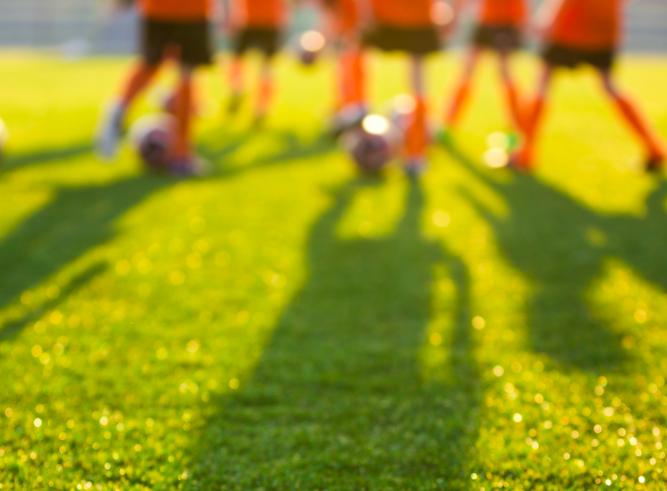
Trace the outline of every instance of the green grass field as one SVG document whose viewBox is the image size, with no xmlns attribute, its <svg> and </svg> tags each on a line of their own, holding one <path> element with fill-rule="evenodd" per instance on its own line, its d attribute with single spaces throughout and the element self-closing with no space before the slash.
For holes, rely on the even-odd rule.
<svg viewBox="0 0 667 491">
<path fill-rule="evenodd" d="M 289 59 L 280 60 L 278 101 L 264 129 L 252 131 L 250 110 L 234 119 L 216 113 L 225 96 L 219 73 L 204 76 L 205 118 L 198 127 L 201 153 L 214 164 L 211 178 L 188 181 L 143 176 L 129 149 L 112 167 L 98 163 L 91 150 L 91 136 L 101 103 L 114 91 L 129 60 L 97 59 L 76 63 L 16 52 L 3 52 L 0 67 L 0 114 L 12 133 L 0 180 L 0 490 L 188 490 L 491 490 L 666 489 L 664 437 L 667 431 L 667 181 L 637 172 L 641 151 L 604 100 L 591 73 L 561 78 L 556 86 L 538 170 L 533 178 L 485 169 L 480 160 L 488 133 L 504 129 L 505 116 L 495 90 L 493 64 L 482 70 L 476 98 L 456 135 L 456 151 L 431 150 L 432 171 L 418 184 L 411 184 L 394 168 L 381 179 L 360 179 L 343 153 L 319 133 L 332 101 L 332 64 L 305 71 Z M 667 136 L 667 59 L 628 58 L 618 73 Z M 378 103 L 406 89 L 401 58 L 373 59 L 373 94 Z M 436 112 L 457 71 L 455 55 L 429 65 L 429 84 Z M 517 64 L 525 88 L 535 76 L 535 63 L 527 57 Z M 136 113 L 151 109 L 150 95 Z"/>
</svg>

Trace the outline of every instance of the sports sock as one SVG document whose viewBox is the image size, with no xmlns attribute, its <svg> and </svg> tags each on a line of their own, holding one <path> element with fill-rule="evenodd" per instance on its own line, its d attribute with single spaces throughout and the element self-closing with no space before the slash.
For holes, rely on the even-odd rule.
<svg viewBox="0 0 667 491">
<path fill-rule="evenodd" d="M 141 63 L 135 67 L 134 67 L 124 85 L 120 98 L 121 105 L 125 108 L 129 106 L 132 102 L 148 85 L 157 73 L 159 66 L 151 66 Z"/>
<path fill-rule="evenodd" d="M 524 130 L 524 139 L 523 146 L 519 153 L 519 158 L 518 165 L 523 167 L 528 168 L 532 165 L 534 153 L 540 125 L 546 105 L 546 101 L 544 97 L 537 97 L 530 106 L 528 113 L 525 119 Z"/>
<path fill-rule="evenodd" d="M 504 82 L 505 95 L 515 129 L 520 132 L 523 128 L 524 124 L 524 109 L 517 89 L 514 83 L 510 82 Z"/>
<path fill-rule="evenodd" d="M 270 105 L 272 101 L 274 90 L 274 85 L 272 59 L 268 56 L 264 58 L 260 71 L 258 92 L 257 97 L 257 104 L 255 113 L 256 119 L 261 120 L 268 113 Z"/>
<path fill-rule="evenodd" d="M 268 113 L 269 107 L 272 99 L 273 93 L 273 80 L 271 74 L 263 74 L 260 80 L 259 91 L 258 96 L 256 113 L 258 117 L 263 117 Z"/>
<path fill-rule="evenodd" d="M 619 94 L 611 96 L 626 121 L 643 142 L 651 157 L 661 160 L 667 158 L 667 146 L 656 130 L 643 115 L 635 103 L 625 96 Z"/>
<path fill-rule="evenodd" d="M 241 57 L 233 57 L 231 61 L 230 67 L 229 80 L 229 86 L 234 95 L 239 95 L 243 93 L 243 61 Z"/>
<path fill-rule="evenodd" d="M 192 119 L 193 84 L 191 79 L 187 78 L 180 81 L 177 89 L 174 114 L 177 122 L 177 135 L 174 152 L 177 159 L 188 158 L 191 154 L 190 130 Z"/>
<path fill-rule="evenodd" d="M 424 97 L 415 97 L 415 107 L 413 115 L 410 119 L 406 134 L 405 149 L 408 160 L 424 158 L 428 144 L 427 115 L 427 105 Z"/>
<path fill-rule="evenodd" d="M 365 75 L 363 59 L 363 52 L 359 49 L 350 49 L 343 53 L 340 60 L 340 108 L 352 105 L 359 105 L 365 103 Z"/>
<path fill-rule="evenodd" d="M 456 125 L 460 117 L 464 105 L 468 99 L 470 92 L 470 83 L 467 81 L 463 81 L 457 89 L 454 97 L 450 104 L 445 117 L 445 127 L 451 127 Z"/>
</svg>

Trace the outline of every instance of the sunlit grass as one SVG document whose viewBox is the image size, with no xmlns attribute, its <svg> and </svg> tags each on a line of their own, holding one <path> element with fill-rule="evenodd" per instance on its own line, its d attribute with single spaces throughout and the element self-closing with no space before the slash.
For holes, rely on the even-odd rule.
<svg viewBox="0 0 667 491">
<path fill-rule="evenodd" d="M 319 133 L 333 99 L 330 63 L 306 71 L 287 58 L 280 61 L 278 101 L 263 130 L 252 131 L 250 107 L 235 119 L 218 113 L 225 96 L 219 72 L 206 73 L 201 98 L 206 117 L 199 125 L 200 152 L 214 164 L 214 176 L 194 182 L 143 176 L 129 151 L 113 166 L 100 165 L 91 153 L 90 138 L 101 103 L 117 86 L 127 60 L 99 59 L 77 63 L 12 53 L 0 62 L 0 113 L 12 135 L 0 181 L 0 416 L 0 489 L 496 489 L 582 489 L 598 487 L 662 490 L 665 486 L 663 437 L 667 429 L 667 340 L 664 329 L 667 312 L 667 188 L 663 181 L 634 172 L 640 150 L 602 98 L 590 74 L 564 78 L 556 85 L 537 177 L 519 177 L 482 168 L 485 136 L 506 126 L 491 65 L 481 72 L 475 100 L 456 135 L 456 151 L 432 150 L 432 169 L 420 185 L 410 185 L 396 168 L 379 180 L 359 179 L 342 153 Z M 632 58 L 620 67 L 621 78 L 667 135 L 666 61 Z M 373 95 L 378 103 L 405 89 L 406 74 L 400 58 L 373 59 Z M 428 67 L 435 119 L 457 70 L 454 56 Z M 531 58 L 516 62 L 525 87 L 537 72 Z M 156 107 L 150 95 L 136 113 Z"/>
</svg>

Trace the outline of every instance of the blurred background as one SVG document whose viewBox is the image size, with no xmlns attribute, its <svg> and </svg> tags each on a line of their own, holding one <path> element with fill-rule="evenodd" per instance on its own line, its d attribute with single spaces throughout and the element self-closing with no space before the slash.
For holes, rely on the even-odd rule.
<svg viewBox="0 0 667 491">
<path fill-rule="evenodd" d="M 132 3 L 132 0 L 0 0 L 0 47 L 32 47 L 36 48 L 61 47 L 67 53 L 76 55 L 86 52 L 117 54 L 132 52 L 136 43 L 136 15 L 132 8 L 122 8 Z M 639 0 L 629 5 L 630 17 L 626 49 L 633 52 L 667 53 L 667 0 Z M 540 0 L 533 0 L 536 5 Z M 466 30 L 461 30 L 463 36 Z"/>
</svg>

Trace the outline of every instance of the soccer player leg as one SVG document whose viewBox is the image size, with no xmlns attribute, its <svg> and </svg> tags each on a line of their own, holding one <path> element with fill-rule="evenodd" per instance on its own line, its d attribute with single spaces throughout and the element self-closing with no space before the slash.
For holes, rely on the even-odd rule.
<svg viewBox="0 0 667 491">
<path fill-rule="evenodd" d="M 144 60 L 133 67 L 121 91 L 120 97 L 110 103 L 105 110 L 97 130 L 97 152 L 104 161 L 110 161 L 115 158 L 118 146 L 123 134 L 125 118 L 128 108 L 140 93 L 144 91 L 154 78 L 160 67 L 160 63 L 149 63 Z"/>
<path fill-rule="evenodd" d="M 516 84 L 512 76 L 510 65 L 511 56 L 510 52 L 502 50 L 498 52 L 499 65 L 501 77 L 508 106 L 515 130 L 519 133 L 522 131 L 524 124 L 524 110 L 519 92 Z"/>
<path fill-rule="evenodd" d="M 193 119 L 192 103 L 193 104 L 194 67 L 182 63 L 180 67 L 179 79 L 176 94 L 174 109 L 174 114 L 176 121 L 176 140 L 174 146 L 174 158 L 170 169 L 173 174 L 180 175 L 189 175 L 196 174 L 198 170 L 195 157 L 193 152 L 191 138 L 191 131 Z"/>
<path fill-rule="evenodd" d="M 227 109 L 228 113 L 236 113 L 240 109 L 244 92 L 243 87 L 244 82 L 243 71 L 243 58 L 241 55 L 233 54 L 230 61 L 229 70 L 229 79 L 228 81 L 231 94 Z"/>
<path fill-rule="evenodd" d="M 338 87 L 339 97 L 336 114 L 330 123 L 330 130 L 333 136 L 338 136 L 343 132 L 358 125 L 368 113 L 366 100 L 364 55 L 361 47 L 355 42 L 349 41 L 345 45 L 339 57 Z"/>
<path fill-rule="evenodd" d="M 259 85 L 258 89 L 257 106 L 255 110 L 255 123 L 260 124 L 265 118 L 269 111 L 273 96 L 274 91 L 273 68 L 273 55 L 268 53 L 264 56 L 260 70 Z"/>
<path fill-rule="evenodd" d="M 120 96 L 107 107 L 96 132 L 97 148 L 100 157 L 105 160 L 112 160 L 116 155 L 118 145 L 123 133 L 124 118 L 128 108 L 140 93 L 144 91 L 156 75 L 163 60 L 165 50 L 168 46 L 169 27 L 163 22 L 147 19 L 143 19 L 141 30 L 141 61 L 133 67 L 121 90 Z"/>
<path fill-rule="evenodd" d="M 363 55 L 363 51 L 356 44 L 350 43 L 343 51 L 340 56 L 339 82 L 340 92 L 340 109 L 352 106 L 365 106 L 365 75 Z"/>
<path fill-rule="evenodd" d="M 427 109 L 425 93 L 424 80 L 423 57 L 418 55 L 411 55 L 411 74 L 413 94 L 415 101 L 415 108 L 413 116 L 410 121 L 405 136 L 405 150 L 407 158 L 405 169 L 406 174 L 412 177 L 422 174 L 426 169 L 426 151 L 428 146 L 429 140 L 427 125 Z"/>
<path fill-rule="evenodd" d="M 446 129 L 453 127 L 458 123 L 463 108 L 469 97 L 473 76 L 478 63 L 481 52 L 480 48 L 474 47 L 468 51 L 465 59 L 463 73 L 456 89 L 455 94 L 446 111 L 444 124 Z"/>
<path fill-rule="evenodd" d="M 626 121 L 641 140 L 645 147 L 647 153 L 646 168 L 647 171 L 657 171 L 662 167 L 667 156 L 667 146 L 651 123 L 645 118 L 641 111 L 634 102 L 619 90 L 614 81 L 610 70 L 601 70 L 600 75 L 606 92 L 613 101 Z"/>
<path fill-rule="evenodd" d="M 534 157 L 540 125 L 544 111 L 549 87 L 553 74 L 553 68 L 549 63 L 544 63 L 540 77 L 537 90 L 533 100 L 529 106 L 524 122 L 524 126 L 523 130 L 524 138 L 522 145 L 518 152 L 514 155 L 511 161 L 513 166 L 519 170 L 527 171 L 532 168 L 534 161 Z"/>
<path fill-rule="evenodd" d="M 240 108 L 242 103 L 244 91 L 244 67 L 243 62 L 244 55 L 248 47 L 248 33 L 246 29 L 237 33 L 232 41 L 233 45 L 229 64 L 228 79 L 228 85 L 231 95 L 227 107 L 227 112 L 232 113 L 236 113 Z"/>
</svg>

